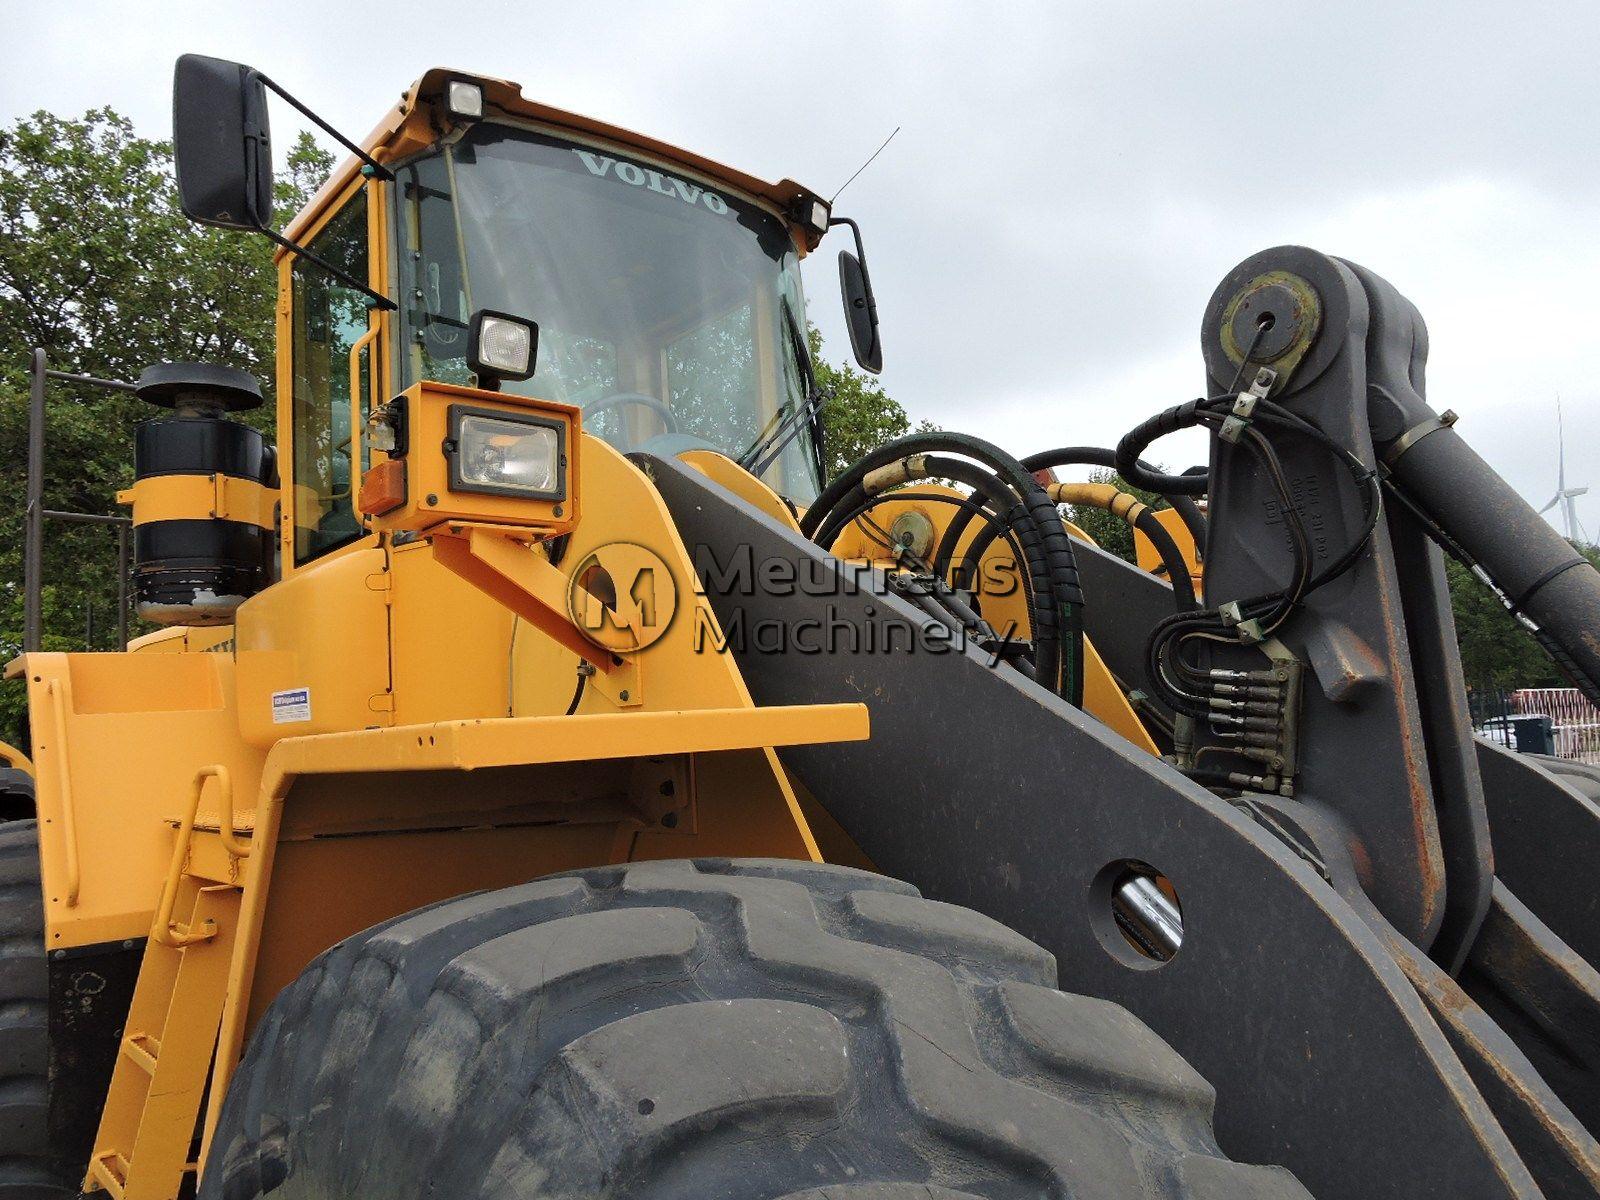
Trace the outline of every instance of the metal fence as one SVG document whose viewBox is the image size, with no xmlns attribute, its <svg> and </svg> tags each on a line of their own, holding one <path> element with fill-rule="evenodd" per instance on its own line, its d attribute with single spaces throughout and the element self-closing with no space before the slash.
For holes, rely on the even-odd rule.
<svg viewBox="0 0 1600 1200">
<path fill-rule="evenodd" d="M 1480 688 L 1469 691 L 1469 707 L 1474 728 L 1479 735 L 1511 748 L 1516 746 L 1512 717 L 1543 716 L 1551 718 L 1555 753 L 1557 757 L 1600 766 L 1600 711 L 1577 688 L 1542 688 L 1508 689 Z"/>
<path fill-rule="evenodd" d="M 23 651 L 36 652 L 43 648 L 43 548 L 45 519 L 110 528 L 115 531 L 118 580 L 116 622 L 118 649 L 124 648 L 128 640 L 128 587 L 131 519 L 127 516 L 94 514 L 46 509 L 43 500 L 46 444 L 46 392 L 49 381 L 81 384 L 108 390 L 135 392 L 134 384 L 48 369 L 45 349 L 35 347 L 30 358 L 31 384 L 27 452 L 27 485 L 25 507 Z M 93 649 L 93 610 L 87 616 L 85 637 L 87 648 Z"/>
<path fill-rule="evenodd" d="M 1512 702 L 1518 714 L 1550 716 L 1554 723 L 1555 754 L 1559 757 L 1600 766 L 1600 710 L 1576 688 L 1531 688 L 1512 692 Z"/>
</svg>

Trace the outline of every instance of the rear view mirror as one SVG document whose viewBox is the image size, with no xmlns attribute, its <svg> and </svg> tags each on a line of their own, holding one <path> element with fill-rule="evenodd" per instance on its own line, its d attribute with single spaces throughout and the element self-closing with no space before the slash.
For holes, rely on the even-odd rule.
<svg viewBox="0 0 1600 1200">
<path fill-rule="evenodd" d="M 878 319 L 869 277 L 862 259 L 847 251 L 841 251 L 839 257 L 840 275 L 847 325 L 855 358 L 862 368 L 874 374 L 882 371 L 882 349 L 878 334 Z"/>
<path fill-rule="evenodd" d="M 272 211 L 272 170 L 265 84 L 259 73 L 241 64 L 188 53 L 177 60 L 174 79 L 174 155 L 180 207 L 188 218 L 206 225 L 255 231 L 268 229 Z"/>
<path fill-rule="evenodd" d="M 385 310 L 396 309 L 394 302 L 336 265 L 273 231 L 273 178 L 266 96 L 270 89 L 346 147 L 365 164 L 363 174 L 388 181 L 394 174 L 265 75 L 242 64 L 188 53 L 177 60 L 174 77 L 174 160 L 180 207 L 186 217 L 201 224 L 260 233 L 278 245 L 306 259 Z"/>
</svg>

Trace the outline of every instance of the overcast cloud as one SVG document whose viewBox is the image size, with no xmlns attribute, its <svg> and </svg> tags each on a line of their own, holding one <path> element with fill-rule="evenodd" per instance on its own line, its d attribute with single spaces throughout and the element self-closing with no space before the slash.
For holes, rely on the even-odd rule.
<svg viewBox="0 0 1600 1200">
<path fill-rule="evenodd" d="M 1430 400 L 1461 413 L 1463 434 L 1537 505 L 1555 492 L 1555 395 L 1566 407 L 1568 483 L 1600 485 L 1600 104 L 1600 7 L 1589 3 L 1073 3 L 1030 5 L 643 3 L 162 4 L 77 2 L 13 8 L 0 55 L 0 120 L 44 108 L 68 115 L 108 103 L 150 135 L 169 136 L 171 60 L 188 50 L 246 61 L 270 74 L 350 134 L 362 135 L 427 66 L 444 65 L 518 80 L 530 96 L 647 132 L 768 178 L 791 176 L 830 194 L 897 124 L 902 134 L 842 198 L 840 210 L 863 221 L 884 328 L 887 388 L 914 416 L 990 437 L 1020 454 L 1062 443 L 1110 443 L 1146 414 L 1193 395 L 1202 382 L 1196 330 L 1214 284 L 1239 260 L 1264 246 L 1297 241 L 1356 260 L 1384 275 L 1421 308 L 1431 330 Z M 810 305 L 836 359 L 846 355 L 831 244 L 807 268 Z M 1158 446 L 1158 458 L 1181 465 L 1203 452 L 1196 442 Z M 1577 502 L 1590 537 L 1600 536 L 1600 491 Z M 281 147 L 292 112 L 273 109 Z"/>
</svg>

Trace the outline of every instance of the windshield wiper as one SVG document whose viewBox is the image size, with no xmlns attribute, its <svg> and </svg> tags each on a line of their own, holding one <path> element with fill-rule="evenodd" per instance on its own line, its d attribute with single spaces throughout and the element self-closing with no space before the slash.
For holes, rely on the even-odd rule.
<svg viewBox="0 0 1600 1200">
<path fill-rule="evenodd" d="M 808 347 L 787 295 L 780 300 L 787 333 L 805 392 L 805 400 L 797 407 L 791 407 L 792 401 L 777 413 L 751 445 L 736 460 L 740 466 L 759 477 L 778 459 L 791 441 L 811 425 L 831 396 L 823 393 L 818 386 Z M 823 467 L 815 444 L 813 448 L 819 475 Z"/>
</svg>

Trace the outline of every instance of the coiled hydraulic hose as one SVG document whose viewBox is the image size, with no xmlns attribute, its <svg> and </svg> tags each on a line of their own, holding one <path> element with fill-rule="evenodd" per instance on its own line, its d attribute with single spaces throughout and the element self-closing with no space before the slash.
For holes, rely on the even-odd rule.
<svg viewBox="0 0 1600 1200">
<path fill-rule="evenodd" d="M 1116 451 L 1100 447 L 1080 446 L 1059 448 L 1030 455 L 1020 461 L 1031 473 L 1066 466 L 1095 466 L 1115 469 Z M 1194 593 L 1185 562 L 1181 574 L 1173 569 L 1183 559 L 1167 532 L 1152 516 L 1146 524 L 1160 530 L 1155 535 L 1146 530 L 1172 580 L 1176 601 L 1180 609 L 1195 608 Z M 1174 493 L 1163 497 L 1178 512 L 1198 547 L 1203 547 L 1206 534 L 1205 520 L 1188 494 Z M 945 572 L 970 519 L 967 514 L 957 514 L 948 527 L 936 554 L 935 570 Z M 978 532 L 963 557 L 961 572 L 971 572 L 996 536 L 992 529 Z M 1208 484 L 1208 477 L 1202 469 L 1198 474 L 1186 474 L 1180 478 Z M 1139 466 L 1153 473 L 1155 469 L 1141 461 Z"/>
<path fill-rule="evenodd" d="M 1188 564 L 1168 530 L 1156 519 L 1155 512 L 1135 496 L 1109 483 L 1059 483 L 1048 486 L 1047 492 L 1055 502 L 1097 508 L 1116 516 L 1144 534 L 1156 551 L 1173 589 L 1175 602 L 1180 610 L 1191 610 L 1198 607 Z"/>
<path fill-rule="evenodd" d="M 875 504 L 899 495 L 887 489 L 916 478 L 944 478 L 968 485 L 983 503 L 968 505 L 994 536 L 1007 536 L 1019 564 L 1030 567 L 1021 580 L 1030 628 L 1037 619 L 1035 577 L 1041 568 L 1036 547 L 1016 536 L 1013 527 L 1021 512 L 1012 493 L 990 473 L 972 463 L 944 456 L 913 455 L 867 473 L 858 487 L 851 490 L 812 536 L 820 545 L 830 548 L 848 525 Z M 931 573 L 942 579 L 944 571 L 936 565 Z"/>
<path fill-rule="evenodd" d="M 1179 476 L 1165 476 L 1149 464 L 1140 460 L 1137 465 L 1153 477 L 1162 479 L 1173 478 L 1188 481 L 1184 490 L 1146 489 L 1156 491 L 1178 514 L 1197 546 L 1203 548 L 1206 535 L 1206 521 L 1192 497 L 1208 494 L 1210 477 L 1203 466 Z M 1030 455 L 1020 461 L 1033 472 L 1067 466 L 1089 466 L 1117 470 L 1116 450 L 1091 445 L 1059 448 Z"/>
<path fill-rule="evenodd" d="M 831 543 L 815 536 L 832 524 L 835 511 L 853 511 L 874 490 L 893 485 L 888 481 L 932 477 L 951 466 L 948 460 L 926 458 L 942 452 L 970 458 L 992 473 L 983 492 L 991 507 L 1003 515 L 1018 538 L 1032 586 L 1035 673 L 1040 682 L 1081 707 L 1083 682 L 1082 599 L 1071 541 L 1042 486 L 1020 462 L 985 440 L 959 434 L 933 432 L 908 435 L 873 451 L 833 480 L 801 519 L 802 531 L 826 546 Z M 874 478 L 872 487 L 867 486 L 868 476 L 892 465 L 897 469 Z M 995 484 L 1002 485 L 1011 496 L 991 491 Z"/>
<path fill-rule="evenodd" d="M 1199 409 L 1208 401 L 1195 400 L 1162 411 L 1142 422 L 1122 438 L 1115 451 L 1113 466 L 1120 476 L 1132 486 L 1166 495 L 1181 495 L 1192 496 L 1205 494 L 1209 486 L 1209 477 L 1200 475 L 1172 475 L 1161 473 L 1140 458 L 1141 452 L 1154 442 L 1171 433 L 1200 423 Z"/>
</svg>

